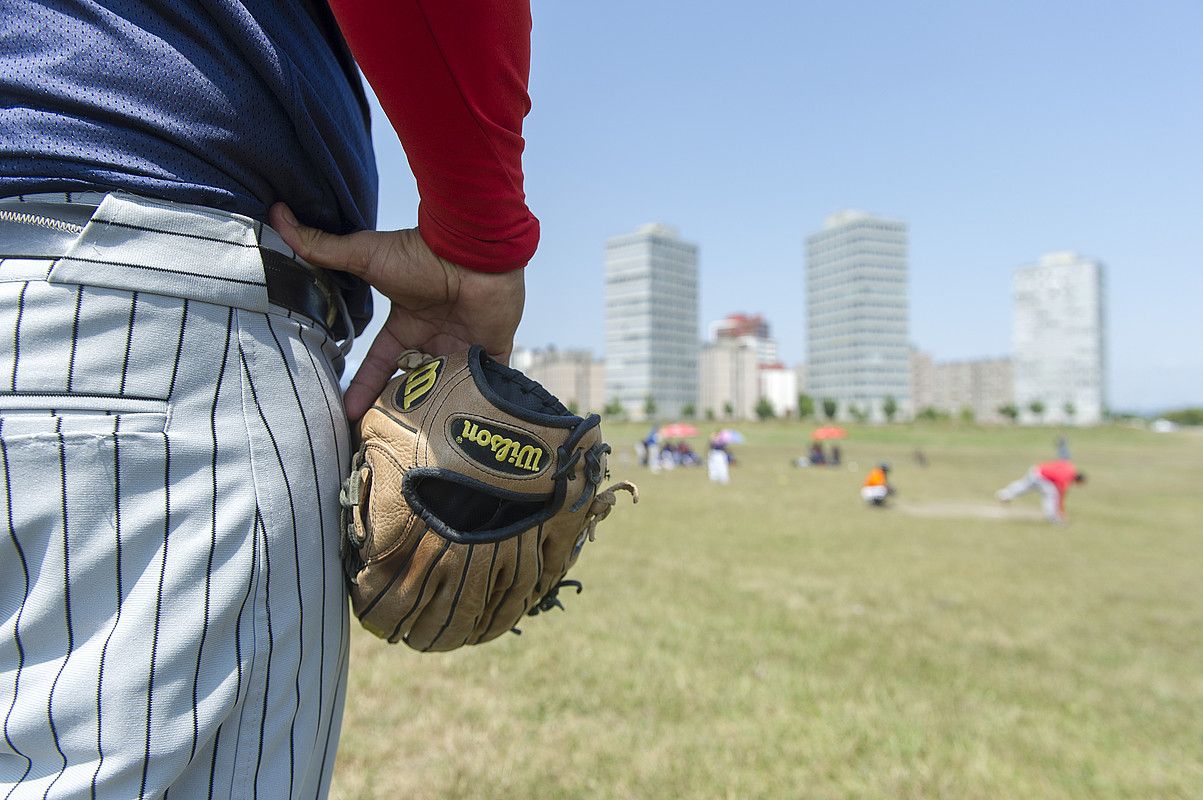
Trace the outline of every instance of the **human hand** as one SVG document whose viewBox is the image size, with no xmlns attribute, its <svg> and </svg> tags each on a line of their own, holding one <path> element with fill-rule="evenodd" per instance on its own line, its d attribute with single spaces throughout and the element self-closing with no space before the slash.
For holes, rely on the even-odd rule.
<svg viewBox="0 0 1203 800">
<path fill-rule="evenodd" d="M 300 225 L 286 205 L 278 202 L 270 209 L 269 222 L 299 256 L 314 266 L 355 274 L 390 299 L 391 306 L 384 326 L 375 338 L 344 396 L 347 417 L 355 421 L 367 411 L 396 371 L 396 359 L 404 349 L 416 348 L 437 356 L 466 350 L 471 344 L 482 344 L 493 359 L 507 364 L 513 345 L 513 338 L 523 311 L 525 297 L 524 268 L 505 273 L 483 273 L 464 268 L 434 254 L 415 228 L 387 232 L 363 231 L 341 236 Z"/>
</svg>

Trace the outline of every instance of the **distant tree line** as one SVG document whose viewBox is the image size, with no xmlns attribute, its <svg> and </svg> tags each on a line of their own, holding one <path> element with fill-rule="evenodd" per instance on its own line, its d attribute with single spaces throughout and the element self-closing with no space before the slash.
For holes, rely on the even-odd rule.
<svg viewBox="0 0 1203 800">
<path fill-rule="evenodd" d="M 1203 425 L 1203 407 L 1189 407 L 1159 414 L 1160 417 L 1180 425 L 1193 426 Z"/>
<path fill-rule="evenodd" d="M 817 398 L 805 393 L 798 393 L 796 415 L 799 420 L 835 421 L 839 410 L 837 400 L 828 397 Z M 1184 426 L 1203 426 L 1203 407 L 1188 407 L 1161 413 L 1159 417 Z M 929 406 L 916 411 L 916 421 L 933 422 L 951 420 L 955 414 Z M 770 401 L 762 396 L 754 408 L 755 417 L 763 421 L 778 416 Z M 615 398 L 605 405 L 602 413 L 606 416 L 622 419 L 627 417 L 626 408 Z M 889 423 L 895 420 L 900 409 L 897 400 L 888 395 L 882 403 L 882 412 Z M 1021 413 L 1021 408 L 1012 402 L 996 408 L 999 415 L 1012 423 L 1016 423 Z M 1033 400 L 1024 407 L 1038 422 L 1042 421 L 1048 406 L 1041 400 Z M 847 415 L 856 422 L 866 422 L 870 416 L 868 410 L 852 403 L 846 410 Z M 642 409 L 646 417 L 653 419 L 658 410 L 655 399 L 649 394 L 644 397 Z M 955 416 L 961 423 L 972 424 L 977 420 L 973 409 L 964 406 Z M 695 404 L 687 403 L 681 409 L 681 418 L 693 420 L 699 418 L 699 409 Z M 1078 410 L 1072 402 L 1065 402 L 1061 408 L 1065 416 L 1072 421 Z M 721 410 L 721 419 L 733 419 L 735 407 L 726 401 Z M 715 409 L 707 408 L 702 414 L 707 421 L 713 421 L 720 416 Z M 569 412 L 578 413 L 577 403 L 569 403 Z M 1116 419 L 1116 415 L 1105 413 L 1107 419 Z"/>
</svg>

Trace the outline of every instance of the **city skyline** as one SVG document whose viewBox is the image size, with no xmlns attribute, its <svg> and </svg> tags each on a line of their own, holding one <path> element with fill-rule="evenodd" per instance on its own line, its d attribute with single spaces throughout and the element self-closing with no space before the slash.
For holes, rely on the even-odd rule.
<svg viewBox="0 0 1203 800">
<path fill-rule="evenodd" d="M 805 320 L 802 272 L 805 233 L 830 210 L 848 206 L 907 220 L 910 228 L 911 339 L 939 360 L 1001 356 L 1011 353 L 1011 271 L 1049 251 L 1072 249 L 1108 263 L 1108 399 L 1115 409 L 1153 410 L 1203 399 L 1203 354 L 1189 344 L 1203 339 L 1203 319 L 1192 310 L 1203 290 L 1201 270 L 1203 159 L 1197 158 L 1196 132 L 1202 128 L 1203 54 L 1190 34 L 1203 24 L 1203 8 L 1183 1 L 1130 9 L 1084 3 L 1045 5 L 1025 1 L 996 7 L 803 7 L 764 2 L 735 33 L 717 8 L 666 9 L 623 2 L 587 9 L 536 0 L 526 172 L 528 197 L 543 226 L 542 244 L 529 269 L 527 314 L 517 336 L 524 344 L 602 349 L 602 241 L 650 220 L 664 221 L 701 246 L 702 320 L 716 319 L 731 309 L 760 310 L 772 319 L 784 362 L 803 361 Z M 412 226 L 418 202 L 403 154 L 378 111 L 373 122 L 382 179 L 381 227 Z M 985 24 L 992 30 L 989 39 L 966 35 Z M 606 58 L 619 48 L 630 57 Z"/>
</svg>

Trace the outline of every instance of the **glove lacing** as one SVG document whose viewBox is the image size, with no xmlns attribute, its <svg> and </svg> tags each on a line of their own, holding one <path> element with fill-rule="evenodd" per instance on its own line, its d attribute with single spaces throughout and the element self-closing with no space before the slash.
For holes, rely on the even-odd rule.
<svg viewBox="0 0 1203 800">
<path fill-rule="evenodd" d="M 347 578 L 353 584 L 357 582 L 357 575 L 364 565 L 358 551 L 365 544 L 364 522 L 360 514 L 361 505 L 371 474 L 371 469 L 364 457 L 364 452 L 362 448 L 353 455 L 350 474 L 342 483 L 339 494 L 341 535 L 339 539 L 340 555 Z"/>
<path fill-rule="evenodd" d="M 436 357 L 418 349 L 406 349 L 396 358 L 397 369 L 407 372 L 412 370 L 430 361 L 435 360 Z"/>
<path fill-rule="evenodd" d="M 592 502 L 587 513 L 585 525 L 578 540 L 577 550 L 587 541 L 595 541 L 597 524 L 607 517 L 617 502 L 616 491 L 625 491 L 631 494 L 633 504 L 637 504 L 639 495 L 637 486 L 629 481 L 620 481 L 597 493 Z M 559 591 L 565 587 L 575 588 L 578 595 L 583 589 L 582 583 L 575 580 L 561 580 L 547 591 L 543 597 L 527 612 L 527 616 L 534 616 L 557 607 L 564 611 L 564 607 L 558 596 Z M 522 633 L 516 628 L 512 628 L 515 633 Z"/>
<path fill-rule="evenodd" d="M 610 486 L 597 494 L 589 508 L 584 534 L 588 541 L 595 541 L 597 524 L 606 518 L 616 504 L 617 500 L 616 491 L 625 491 L 631 494 L 633 504 L 638 504 L 639 494 L 637 486 L 629 481 L 620 481 Z"/>
<path fill-rule="evenodd" d="M 366 541 L 365 523 L 360 517 L 360 509 L 366 487 L 371 475 L 371 468 L 365 457 L 365 452 L 362 447 L 353 455 L 350 473 L 340 487 L 339 503 L 341 508 L 340 519 L 340 553 L 347 578 L 352 584 L 356 583 L 358 573 L 364 565 L 358 551 Z M 395 360 L 399 370 L 410 371 L 436 358 L 418 349 L 406 349 Z"/>
</svg>

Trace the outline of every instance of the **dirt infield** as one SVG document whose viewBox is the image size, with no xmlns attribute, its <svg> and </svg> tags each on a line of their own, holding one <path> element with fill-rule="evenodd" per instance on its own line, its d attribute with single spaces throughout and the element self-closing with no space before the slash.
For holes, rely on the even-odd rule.
<svg viewBox="0 0 1203 800">
<path fill-rule="evenodd" d="M 1044 520 L 1039 509 L 1027 508 L 1008 505 L 959 501 L 946 501 L 944 502 L 900 503 L 894 505 L 895 510 L 911 516 L 933 518 L 964 518 L 1030 522 Z"/>
</svg>

